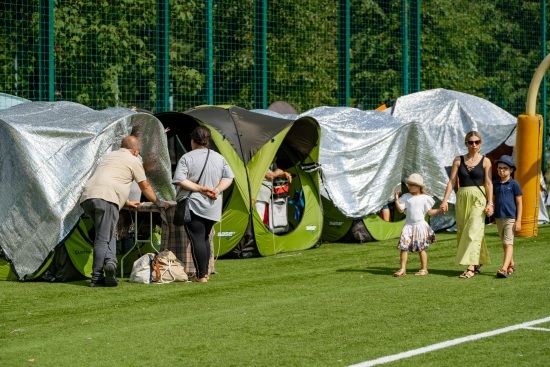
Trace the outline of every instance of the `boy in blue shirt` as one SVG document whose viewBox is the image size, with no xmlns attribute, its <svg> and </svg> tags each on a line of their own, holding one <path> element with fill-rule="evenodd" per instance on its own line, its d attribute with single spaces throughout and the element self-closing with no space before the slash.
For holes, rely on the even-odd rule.
<svg viewBox="0 0 550 367">
<path fill-rule="evenodd" d="M 513 250 L 514 232 L 521 230 L 522 207 L 522 192 L 519 183 L 510 176 L 516 168 L 511 157 L 507 155 L 503 155 L 496 162 L 499 179 L 494 180 L 493 185 L 494 202 L 495 206 L 494 214 L 498 230 L 499 236 L 502 241 L 502 245 L 504 250 L 504 259 L 502 268 L 495 274 L 499 278 L 506 278 L 515 272 L 515 263 L 513 257 Z"/>
</svg>

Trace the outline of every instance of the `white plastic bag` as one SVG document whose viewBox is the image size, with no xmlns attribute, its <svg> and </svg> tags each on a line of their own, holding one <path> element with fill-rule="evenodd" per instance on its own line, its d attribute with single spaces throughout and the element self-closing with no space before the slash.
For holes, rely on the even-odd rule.
<svg viewBox="0 0 550 367">
<path fill-rule="evenodd" d="M 153 273 L 153 269 L 151 265 L 156 254 L 150 253 L 143 255 L 134 262 L 129 280 L 129 282 L 148 284 L 153 282 L 152 277 Z"/>
</svg>

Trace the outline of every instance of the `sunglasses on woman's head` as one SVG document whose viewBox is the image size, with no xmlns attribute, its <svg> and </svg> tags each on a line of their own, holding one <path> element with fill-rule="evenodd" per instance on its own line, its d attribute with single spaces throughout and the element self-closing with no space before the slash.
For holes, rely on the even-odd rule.
<svg viewBox="0 0 550 367">
<path fill-rule="evenodd" d="M 468 140 L 467 143 L 469 145 L 479 145 L 481 144 L 481 140 Z"/>
</svg>

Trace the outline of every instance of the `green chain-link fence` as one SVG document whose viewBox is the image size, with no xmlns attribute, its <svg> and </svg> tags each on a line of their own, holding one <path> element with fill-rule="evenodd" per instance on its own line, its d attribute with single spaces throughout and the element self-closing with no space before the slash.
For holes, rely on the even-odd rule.
<svg viewBox="0 0 550 367">
<path fill-rule="evenodd" d="M 205 0 L 56 0 L 6 0 L 0 8 L 0 92 L 34 100 L 65 100 L 78 102 L 95 109 L 119 105 L 128 107 L 133 106 L 157 112 L 172 110 L 182 111 L 201 104 L 233 104 L 247 108 L 266 108 L 274 101 L 286 101 L 301 112 L 320 105 L 338 105 L 372 109 L 387 101 L 412 92 L 440 87 L 473 94 L 487 99 L 516 115 L 524 113 L 527 90 L 534 70 L 546 55 L 546 0 L 377 0 Z M 538 103 L 538 112 L 546 116 L 546 103 Z M 546 101 L 547 85 L 543 83 L 541 89 L 542 100 Z"/>
</svg>

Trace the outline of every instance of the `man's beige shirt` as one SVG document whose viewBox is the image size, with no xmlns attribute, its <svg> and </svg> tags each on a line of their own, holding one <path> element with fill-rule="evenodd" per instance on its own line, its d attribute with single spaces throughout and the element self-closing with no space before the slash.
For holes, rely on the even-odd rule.
<svg viewBox="0 0 550 367">
<path fill-rule="evenodd" d="M 118 150 L 110 153 L 100 164 L 85 186 L 81 197 L 80 202 L 90 199 L 98 198 L 118 205 L 119 209 L 123 207 L 129 195 L 131 184 L 134 180 L 139 183 L 147 179 L 140 159 L 131 154 L 130 150 L 123 148 Z"/>
</svg>

